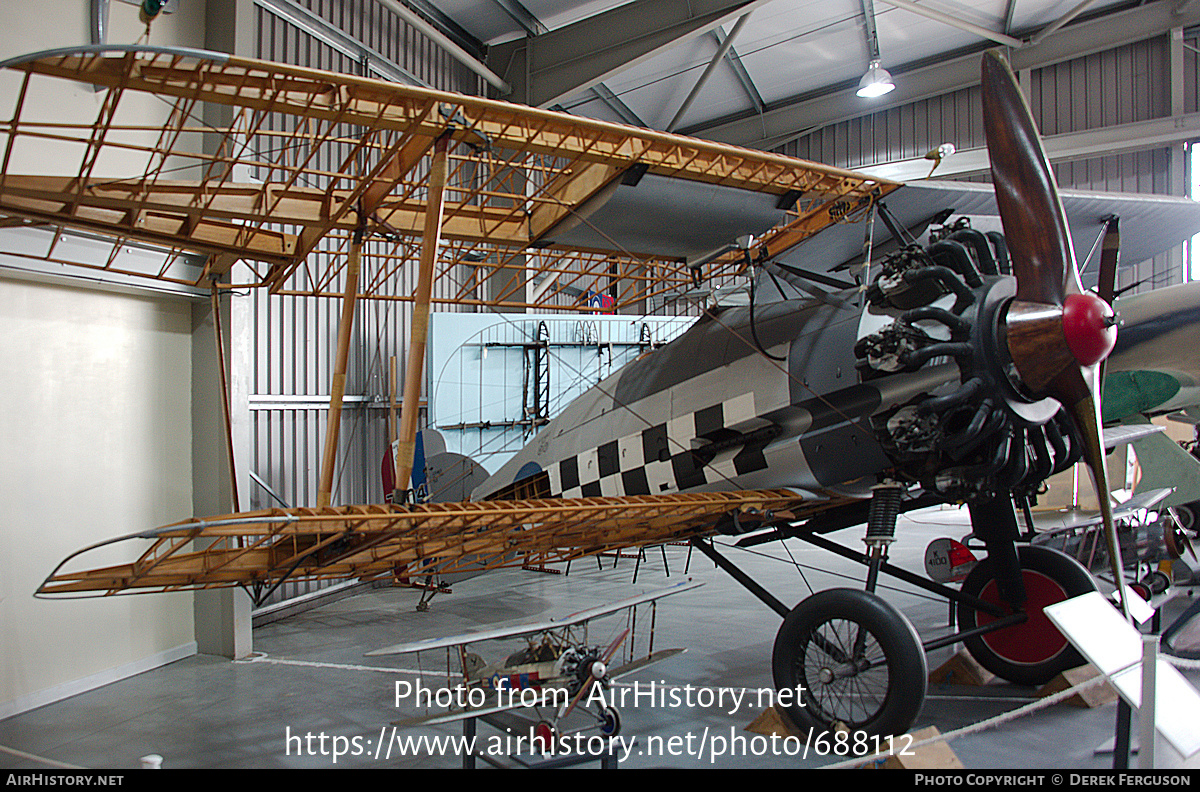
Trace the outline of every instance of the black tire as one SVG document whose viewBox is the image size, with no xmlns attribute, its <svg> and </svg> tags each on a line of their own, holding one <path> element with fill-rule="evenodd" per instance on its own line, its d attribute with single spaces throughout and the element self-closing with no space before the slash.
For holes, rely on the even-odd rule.
<svg viewBox="0 0 1200 792">
<path fill-rule="evenodd" d="M 803 729 L 830 730 L 839 722 L 851 730 L 882 736 L 905 734 L 919 713 L 925 696 L 927 672 L 925 655 L 914 627 L 901 613 L 876 595 L 855 589 L 829 589 L 805 599 L 788 614 L 776 637 L 772 658 L 774 682 L 778 691 L 800 689 L 801 702 L 785 708 L 795 724 Z M 859 668 L 853 670 L 847 660 L 857 656 Z"/>
<path fill-rule="evenodd" d="M 1042 685 L 1064 671 L 1085 664 L 1083 658 L 1042 612 L 1045 607 L 1098 589 L 1096 583 L 1086 568 L 1072 558 L 1056 550 L 1035 545 L 1021 545 L 1017 549 L 1028 599 L 1026 605 L 1029 618 L 1026 622 L 965 640 L 964 644 L 973 658 L 985 668 L 1005 680 L 1024 685 Z M 1000 598 L 990 557 L 985 558 L 969 573 L 962 586 L 962 592 L 1007 607 Z M 966 630 L 995 621 L 993 616 L 978 611 L 963 602 L 956 607 L 959 629 Z"/>
<path fill-rule="evenodd" d="M 615 707 L 606 706 L 601 709 L 601 720 L 600 731 L 603 735 L 612 737 L 619 735 L 621 728 L 621 720 L 619 712 Z"/>
<path fill-rule="evenodd" d="M 1173 507 L 1177 522 L 1180 528 L 1186 531 L 1195 531 L 1198 527 L 1196 517 L 1198 512 L 1200 512 L 1200 501 L 1194 501 L 1179 506 Z"/>
</svg>

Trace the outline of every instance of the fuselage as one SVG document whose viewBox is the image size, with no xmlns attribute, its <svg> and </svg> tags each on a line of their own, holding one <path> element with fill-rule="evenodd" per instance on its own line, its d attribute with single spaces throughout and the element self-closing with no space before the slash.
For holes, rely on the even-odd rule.
<svg viewBox="0 0 1200 792">
<path fill-rule="evenodd" d="M 952 365 L 860 383 L 853 351 L 864 312 L 855 302 L 795 300 L 756 306 L 752 325 L 748 306 L 708 313 L 675 341 L 634 361 L 573 401 L 524 448 L 473 493 L 475 499 L 495 497 L 517 482 L 542 478 L 542 493 L 554 497 L 645 495 L 680 492 L 787 487 L 815 493 L 825 489 L 864 494 L 888 462 L 867 420 L 870 416 L 932 390 L 958 373 Z"/>
<path fill-rule="evenodd" d="M 1196 333 L 1200 323 L 1200 280 L 1187 284 L 1155 290 L 1116 301 L 1115 306 L 1121 321 L 1116 347 L 1108 360 L 1103 403 L 1105 421 L 1117 420 L 1136 413 L 1158 414 L 1200 404 L 1200 336 Z"/>
</svg>

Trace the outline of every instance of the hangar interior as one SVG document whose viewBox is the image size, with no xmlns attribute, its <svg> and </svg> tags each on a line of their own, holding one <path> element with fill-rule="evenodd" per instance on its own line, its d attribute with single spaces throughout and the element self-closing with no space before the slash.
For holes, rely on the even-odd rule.
<svg viewBox="0 0 1200 792">
<path fill-rule="evenodd" d="M 130 274 L 148 252 L 129 238 L 102 245 L 88 232 L 8 219 L 0 225 L 0 340 L 4 387 L 0 602 L 0 739 L 6 767 L 41 768 L 41 757 L 81 767 L 133 767 L 144 754 L 161 754 L 168 767 L 331 767 L 331 757 L 290 753 L 290 734 L 373 735 L 397 718 L 390 676 L 362 654 L 389 644 L 578 610 L 692 576 L 707 587 L 662 601 L 654 629 L 662 644 L 689 649 L 644 677 L 711 688 L 769 689 L 776 616 L 708 561 L 680 546 L 582 559 L 544 571 L 509 569 L 457 582 L 421 612 L 419 590 L 372 583 L 287 580 L 256 605 L 237 588 L 56 601 L 32 597 L 55 565 L 81 548 L 187 518 L 267 508 L 317 506 L 342 312 L 343 271 L 334 267 L 320 294 L 232 287 L 214 299 L 207 286 Z M 1193 143 L 1200 135 L 1200 5 L 1187 0 L 994 0 L 986 2 L 879 0 L 171 0 L 148 27 L 131 0 L 51 0 L 0 7 L 0 60 L 88 43 L 204 50 L 493 99 L 782 155 L 896 180 L 990 181 L 979 73 L 981 53 L 1003 47 L 1039 128 L 1059 188 L 1193 198 Z M 602 288 L 567 288 L 545 273 L 510 281 L 473 275 L 468 300 L 461 281 L 437 280 L 419 424 L 441 429 L 450 450 L 483 458 L 490 473 L 579 392 L 687 329 L 711 297 L 645 292 L 614 306 Z M 378 504 L 386 498 L 378 461 L 389 454 L 388 406 L 404 379 L 417 285 L 415 254 L 355 307 L 331 503 Z M 1053 707 L 951 744 L 966 767 L 1112 767 L 1112 755 L 1094 750 L 1113 735 L 1114 703 L 1093 709 Z M 860 585 L 862 570 L 807 546 L 780 545 L 736 557 L 791 602 L 829 586 Z M 0 116 L 14 138 L 20 109 L 71 125 L 104 113 L 106 91 L 63 80 L 26 93 L 18 73 L 0 72 Z M 946 732 L 1007 713 L 1036 700 L 1028 687 L 999 683 L 981 689 L 933 681 L 918 723 Z M 739 732 L 760 711 L 652 708 L 625 711 L 626 725 L 642 736 Z M 1200 263 L 1184 244 L 1139 260 L 1123 258 L 1115 276 L 1118 294 L 1135 295 L 1200 280 Z M 919 570 L 929 540 L 966 533 L 964 512 L 937 508 L 902 517 L 892 561 Z M 53 130 L 4 154 L 4 173 L 72 176 L 83 153 L 60 157 Z M 833 763 L 835 756 L 636 756 L 628 766 L 814 767 Z M 946 605 L 904 586 L 888 594 L 923 635 L 946 629 Z M 178 106 L 152 96 L 131 98 L 121 109 L 149 130 L 161 128 Z M 1046 496 L 1048 505 L 1071 505 L 1090 496 L 1077 468 Z M 895 90 L 869 99 L 855 94 L 875 60 L 890 73 Z M 388 760 L 399 767 L 456 767 L 456 757 L 427 755 Z M 1190 590 L 1178 585 L 1162 616 L 1167 623 L 1189 604 Z M 532 360 L 523 339 L 543 328 L 549 360 Z M 343 757 L 335 766 L 381 767 L 370 753 Z M 205 147 L 205 117 L 182 146 Z M 953 656 L 953 644 L 930 652 L 930 670 Z M 253 279 L 245 261 L 230 267 L 233 284 Z M 116 548 L 102 548 L 101 563 L 124 563 Z M 1192 427 L 1174 422 L 1167 431 L 1190 440 Z M 1123 455 L 1108 475 L 1126 483 Z M 925 156 L 946 144 L 955 150 L 937 160 Z M 1163 747 L 1162 767 L 1183 761 Z M 333 155 L 312 168 L 338 169 Z"/>
</svg>

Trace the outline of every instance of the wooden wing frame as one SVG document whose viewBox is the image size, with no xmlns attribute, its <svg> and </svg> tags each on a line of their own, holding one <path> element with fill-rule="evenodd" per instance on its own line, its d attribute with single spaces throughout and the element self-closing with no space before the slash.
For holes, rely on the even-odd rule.
<svg viewBox="0 0 1200 792">
<path fill-rule="evenodd" d="M 254 596 L 286 579 L 369 579 L 484 570 L 559 562 L 619 549 L 656 545 L 710 535 L 721 516 L 734 512 L 769 523 L 801 519 L 849 501 L 843 497 L 804 498 L 788 489 L 667 495 L 406 505 L 374 505 L 260 510 L 201 520 L 194 519 L 87 547 L 64 560 L 38 589 L 38 597 L 70 597 L 244 587 Z M 111 544 L 148 539 L 151 545 L 132 563 L 81 571 L 64 571 L 75 558 Z"/>
<path fill-rule="evenodd" d="M 42 230 L 43 248 L 12 254 L 200 291 L 253 287 L 284 295 L 341 297 L 353 239 L 362 235 L 360 298 L 409 301 L 423 247 L 435 141 L 448 140 L 448 167 L 433 302 L 464 306 L 597 311 L 591 297 L 604 294 L 606 310 L 643 308 L 650 299 L 691 290 L 701 280 L 719 287 L 745 270 L 744 254 L 736 249 L 688 262 L 686 256 L 628 248 L 618 243 L 567 244 L 560 232 L 567 223 L 592 224 L 595 238 L 612 240 L 589 218 L 620 186 L 648 175 L 711 190 L 728 188 L 767 197 L 781 219 L 756 241 L 777 256 L 834 223 L 852 222 L 899 184 L 783 156 L 479 98 L 201 51 L 146 47 L 76 47 L 0 62 L 0 77 L 15 88 L 11 113 L 0 124 L 0 235 L 13 228 Z M 740 511 L 795 520 L 845 501 L 835 495 L 814 500 L 781 490 L 635 497 L 269 510 L 184 522 L 85 549 L 64 561 L 39 589 L 39 596 L 86 596 L 243 586 L 256 597 L 284 580 L 402 577 L 556 562 L 620 548 L 640 547 L 711 534 L 721 516 Z M 95 86 L 96 116 L 87 120 L 65 119 L 37 98 L 48 80 Z M 104 545 L 141 539 L 150 543 L 135 562 L 72 573 L 72 559 Z M 108 246 L 104 257 L 78 255 L 81 241 Z M 678 230 L 664 224 L 659 241 L 670 250 Z M 158 108 L 162 123 L 148 123 L 147 107 Z"/>
<path fill-rule="evenodd" d="M 412 300 L 395 286 L 419 260 L 431 148 L 439 135 L 452 134 L 442 245 L 437 257 L 435 303 L 590 310 L 586 294 L 609 294 L 613 310 L 692 287 L 695 277 L 683 259 L 626 249 L 587 249 L 546 243 L 547 234 L 566 218 L 587 222 L 589 203 L 626 175 L 645 173 L 775 195 L 792 210 L 762 240 L 775 255 L 861 210 L 900 185 L 797 159 L 474 97 L 213 53 L 156 48 L 110 47 L 54 51 L 1 63 L 18 83 L 10 118 L 0 127 L 0 225 L 52 228 L 54 237 L 34 257 L 207 290 L 214 281 L 224 288 L 264 287 L 278 294 L 341 296 L 338 281 L 355 231 L 367 234 L 362 298 Z M 44 80 L 73 81 L 104 88 L 95 119 L 75 123 L 55 118 L 34 98 Z M 72 255 L 61 228 L 111 241 L 108 261 L 86 261 Z M 704 279 L 718 286 L 744 268 L 741 252 L 729 252 L 704 264 Z M 13 172 L 30 143 L 50 152 L 41 161 L 58 174 Z M 161 252 L 154 265 L 131 268 L 119 253 L 135 243 Z M 160 100 L 164 123 L 148 127 L 144 119 L 147 98 Z M 529 283 L 554 280 L 531 301 Z M 362 206 L 376 207 L 366 218 L 358 214 Z M 142 109 L 127 123 L 129 105 Z"/>
</svg>

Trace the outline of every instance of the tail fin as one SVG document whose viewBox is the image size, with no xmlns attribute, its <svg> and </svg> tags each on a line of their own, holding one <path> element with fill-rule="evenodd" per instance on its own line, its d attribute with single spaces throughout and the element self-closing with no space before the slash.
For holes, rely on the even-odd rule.
<svg viewBox="0 0 1200 792">
<path fill-rule="evenodd" d="M 436 430 L 427 429 L 417 433 L 415 444 L 413 471 L 409 484 L 418 502 L 452 502 L 468 500 L 473 490 L 490 475 L 480 464 L 461 454 L 447 451 L 444 440 Z M 392 494 L 396 488 L 394 458 L 397 444 L 393 444 L 381 462 L 381 476 L 386 502 L 392 502 Z"/>
</svg>

